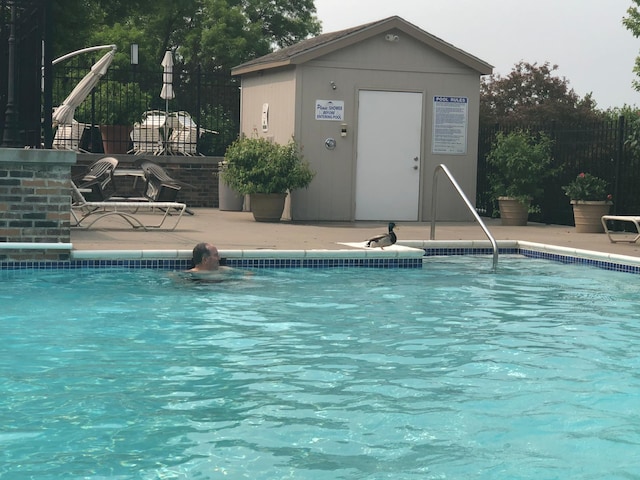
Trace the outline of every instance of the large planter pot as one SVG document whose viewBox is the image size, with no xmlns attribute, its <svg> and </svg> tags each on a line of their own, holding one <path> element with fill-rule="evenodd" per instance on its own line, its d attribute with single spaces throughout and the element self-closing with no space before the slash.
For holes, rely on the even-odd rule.
<svg viewBox="0 0 640 480">
<path fill-rule="evenodd" d="M 100 125 L 100 131 L 103 142 L 104 154 L 124 154 L 128 152 L 131 141 L 130 134 L 133 127 L 125 125 Z"/>
<path fill-rule="evenodd" d="M 529 203 L 524 204 L 516 198 L 508 197 L 498 197 L 501 221 L 502 225 L 509 226 L 523 226 L 527 225 L 528 217 Z"/>
<path fill-rule="evenodd" d="M 607 201 L 584 201 L 572 200 L 571 203 L 573 208 L 575 228 L 577 233 L 603 233 L 604 231 L 601 221 L 601 217 L 608 214 L 612 203 Z"/>
<path fill-rule="evenodd" d="M 273 194 L 251 194 L 250 199 L 251 209 L 255 220 L 259 222 L 280 222 L 284 208 L 286 193 L 275 193 Z"/>
<path fill-rule="evenodd" d="M 218 187 L 219 191 L 219 211 L 243 211 L 244 195 L 240 194 L 227 185 L 222 179 L 219 179 L 219 183 Z"/>
<path fill-rule="evenodd" d="M 220 161 L 218 174 L 219 210 L 222 211 L 243 211 L 244 196 L 231 188 L 223 179 L 221 173 L 225 167 Z"/>
</svg>

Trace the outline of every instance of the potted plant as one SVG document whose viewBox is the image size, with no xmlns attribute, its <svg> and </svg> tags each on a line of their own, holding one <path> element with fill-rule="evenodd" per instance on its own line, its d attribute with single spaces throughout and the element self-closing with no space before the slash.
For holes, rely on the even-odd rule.
<svg viewBox="0 0 640 480">
<path fill-rule="evenodd" d="M 500 208 L 500 215 L 503 225 L 526 225 L 529 213 L 538 211 L 539 207 L 531 203 L 533 199 L 540 196 L 543 192 L 546 179 L 553 173 L 551 166 L 552 162 L 552 141 L 545 133 L 532 134 L 528 131 L 516 130 L 507 134 L 499 131 L 487 157 L 487 164 L 489 168 L 488 177 L 492 198 L 498 201 Z"/>
<path fill-rule="evenodd" d="M 287 193 L 292 190 L 307 187 L 315 176 L 308 163 L 304 160 L 299 147 L 293 139 L 285 145 L 277 144 L 266 139 L 242 136 L 229 146 L 225 153 L 226 168 L 221 173 L 223 181 L 234 190 L 244 195 L 250 195 L 250 203 L 253 214 L 256 221 L 280 221 L 284 207 L 284 203 Z"/>
<path fill-rule="evenodd" d="M 111 80 L 99 83 L 95 91 L 95 111 L 86 110 L 84 114 L 86 123 L 95 123 L 100 125 L 100 132 L 102 136 L 104 152 L 110 154 L 127 152 L 131 141 L 129 136 L 134 123 L 139 122 L 149 102 L 149 95 L 141 91 L 138 83 L 124 83 Z"/>
<path fill-rule="evenodd" d="M 601 221 L 602 216 L 608 214 L 612 203 L 612 195 L 608 194 L 607 186 L 607 182 L 603 179 L 588 173 L 579 173 L 572 182 L 562 188 L 565 193 L 570 199 L 573 208 L 574 218 L 574 222 L 577 233 L 602 233 L 604 230 Z"/>
</svg>

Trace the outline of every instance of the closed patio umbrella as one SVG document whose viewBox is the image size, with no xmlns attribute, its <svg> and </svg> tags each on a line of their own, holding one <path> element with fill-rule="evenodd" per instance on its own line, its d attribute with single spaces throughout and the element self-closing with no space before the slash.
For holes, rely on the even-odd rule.
<svg viewBox="0 0 640 480">
<path fill-rule="evenodd" d="M 103 77 L 113 60 L 115 53 L 115 48 L 106 54 L 92 66 L 91 70 L 76 86 L 63 102 L 55 110 L 52 117 L 54 124 L 71 124 L 75 113 L 75 109 L 85 100 L 91 91 L 97 84 L 99 80 Z"/>
<path fill-rule="evenodd" d="M 165 100 L 165 110 L 166 118 L 168 118 L 168 101 L 174 98 L 175 96 L 173 88 L 173 59 L 171 51 L 166 51 L 163 59 L 161 63 L 163 67 L 163 84 L 160 97 Z M 167 148 L 165 144 L 164 152 L 167 156 Z M 168 140 L 165 131 L 165 141 Z"/>
<path fill-rule="evenodd" d="M 164 69 L 163 74 L 163 85 L 160 96 L 163 99 L 167 101 L 174 98 L 175 96 L 173 88 L 173 66 L 174 64 L 171 50 L 166 52 L 163 59 L 161 63 Z"/>
</svg>

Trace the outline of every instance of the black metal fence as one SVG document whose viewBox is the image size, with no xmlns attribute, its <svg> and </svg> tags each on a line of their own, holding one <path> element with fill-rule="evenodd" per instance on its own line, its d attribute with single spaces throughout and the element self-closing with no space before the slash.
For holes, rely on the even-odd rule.
<svg viewBox="0 0 640 480">
<path fill-rule="evenodd" d="M 630 149 L 625 144 L 635 126 L 621 116 L 615 120 L 611 120 L 579 125 L 558 125 L 554 123 L 545 125 L 520 125 L 516 124 L 485 126 L 480 128 L 479 139 L 477 188 L 476 206 L 481 215 L 490 216 L 498 209 L 491 197 L 487 179 L 489 171 L 486 158 L 497 133 L 501 131 L 507 133 L 518 128 L 535 132 L 544 132 L 554 140 L 553 150 L 554 166 L 558 173 L 546 183 L 543 195 L 533 201 L 542 207 L 540 213 L 532 214 L 530 220 L 550 224 L 573 225 L 573 218 L 571 206 L 562 189 L 581 172 L 587 172 L 602 178 L 608 182 L 614 202 L 612 212 L 618 214 L 640 214 L 640 190 L 638 186 L 640 179 L 640 158 Z"/>
<path fill-rule="evenodd" d="M 51 115 L 54 108 L 62 103 L 103 53 L 83 54 L 52 66 L 52 47 L 51 2 L 47 0 L 0 0 L 0 146 L 13 147 L 49 148 L 53 147 L 100 153 L 105 152 L 105 131 L 101 126 L 124 124 L 131 130 L 116 142 L 118 152 L 157 152 L 158 148 L 180 154 L 222 155 L 227 147 L 237 136 L 239 129 L 239 81 L 227 73 L 203 72 L 198 69 L 187 71 L 174 64 L 172 79 L 175 97 L 166 103 L 159 97 L 163 84 L 163 71 L 159 64 L 154 71 L 141 71 L 136 64 L 124 69 L 113 65 L 85 100 L 74 111 L 74 121 L 52 126 Z M 138 145 L 134 144 L 131 125 L 142 120 L 143 111 L 173 112 L 172 122 L 167 122 L 158 134 L 149 130 L 138 133 Z"/>
<path fill-rule="evenodd" d="M 47 12 L 51 2 L 44 0 L 0 0 L 0 146 L 11 147 L 34 146 L 39 144 L 41 119 L 41 100 L 38 94 L 41 87 L 41 68 L 43 53 L 46 57 L 47 52 L 42 46 L 51 44 L 48 38 L 50 34 L 46 24 Z"/>
<path fill-rule="evenodd" d="M 163 70 L 143 71 L 133 65 L 129 68 L 111 67 L 87 97 L 75 110 L 74 123 L 57 127 L 53 143 L 53 148 L 67 148 L 94 153 L 127 153 L 157 154 L 161 153 L 216 156 L 223 155 L 227 146 L 238 136 L 240 98 L 239 81 L 228 74 L 182 70 L 174 66 L 172 86 L 175 97 L 166 101 L 160 97 L 163 84 Z M 53 106 L 60 105 L 74 88 L 89 71 L 93 63 L 100 58 L 104 52 L 55 65 L 53 69 Z M 124 126 L 124 134 L 113 138 L 110 132 L 114 130 L 105 126 Z"/>
</svg>

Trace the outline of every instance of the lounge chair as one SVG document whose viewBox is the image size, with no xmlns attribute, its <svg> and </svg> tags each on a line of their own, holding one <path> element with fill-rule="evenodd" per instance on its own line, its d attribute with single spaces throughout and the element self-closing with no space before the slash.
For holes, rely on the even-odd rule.
<svg viewBox="0 0 640 480">
<path fill-rule="evenodd" d="M 624 242 L 635 243 L 640 237 L 640 216 L 620 215 L 605 215 L 600 218 L 605 232 L 612 243 Z M 610 229 L 611 222 L 631 223 L 635 228 L 636 232 L 619 231 Z"/>
<path fill-rule="evenodd" d="M 128 152 L 135 155 L 146 154 L 158 155 L 164 152 L 165 146 L 165 140 L 163 134 L 166 128 L 166 122 L 167 118 L 164 112 L 154 110 L 145 112 L 141 123 L 136 123 L 130 135 L 133 143 L 133 149 Z"/>
<path fill-rule="evenodd" d="M 177 226 L 186 210 L 186 204 L 172 201 L 155 201 L 151 200 L 137 201 L 114 201 L 110 200 L 116 189 L 113 174 L 117 160 L 108 158 L 99 160 L 82 179 L 87 181 L 79 188 L 72 179 L 71 183 L 72 193 L 72 203 L 71 214 L 75 221 L 74 227 L 90 228 L 93 224 L 105 217 L 116 215 L 122 218 L 134 228 L 141 228 L 145 230 L 161 228 L 172 211 L 176 213 L 175 222 L 169 230 L 174 230 Z M 145 224 L 137 215 L 141 209 L 152 212 L 157 209 L 163 212 L 161 220 L 153 224 Z M 85 195 L 89 195 L 90 201 Z"/>
<path fill-rule="evenodd" d="M 134 164 L 140 167 L 143 171 L 145 176 L 146 182 L 143 194 L 145 198 L 155 202 L 168 201 L 176 201 L 178 194 L 183 187 L 196 188 L 192 185 L 173 178 L 159 165 L 146 159 L 135 162 Z M 189 208 L 185 212 L 190 215 L 195 214 Z"/>
<path fill-rule="evenodd" d="M 197 143 L 200 136 L 205 133 L 218 134 L 216 131 L 199 128 L 188 112 L 180 111 L 171 114 L 167 122 L 172 129 L 168 142 L 169 149 L 174 154 L 181 154 L 187 156 L 191 156 L 198 155 L 197 150 Z"/>
<path fill-rule="evenodd" d="M 82 123 L 73 120 L 71 124 L 61 124 L 57 126 L 52 146 L 55 149 L 66 150 L 70 150 L 78 152 L 87 152 L 80 147 L 83 135 L 90 125 Z"/>
<path fill-rule="evenodd" d="M 118 164 L 118 160 L 113 157 L 105 157 L 94 162 L 85 173 L 73 180 L 79 190 L 87 201 L 106 201 L 115 194 L 115 182 L 113 182 L 113 172 Z"/>
</svg>

